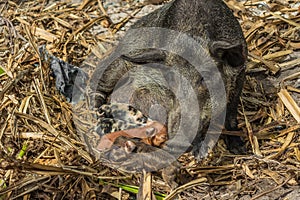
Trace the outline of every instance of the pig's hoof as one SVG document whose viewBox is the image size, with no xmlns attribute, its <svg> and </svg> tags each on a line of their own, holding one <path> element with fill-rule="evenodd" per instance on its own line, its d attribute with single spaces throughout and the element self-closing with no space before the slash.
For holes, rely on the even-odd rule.
<svg viewBox="0 0 300 200">
<path fill-rule="evenodd" d="M 246 154 L 246 150 L 245 143 L 241 138 L 242 137 L 236 136 L 226 135 L 224 139 L 227 146 L 227 148 L 231 153 L 236 154 Z"/>
</svg>

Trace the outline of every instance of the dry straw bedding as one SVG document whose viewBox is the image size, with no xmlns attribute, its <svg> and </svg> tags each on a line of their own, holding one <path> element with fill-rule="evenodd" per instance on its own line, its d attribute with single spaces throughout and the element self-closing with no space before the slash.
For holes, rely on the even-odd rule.
<svg viewBox="0 0 300 200">
<path fill-rule="evenodd" d="M 48 65 L 39 58 L 38 47 L 44 44 L 52 54 L 79 67 L 91 53 L 97 60 L 103 56 L 137 17 L 143 15 L 154 7 L 133 1 L 109 2 L 103 3 L 99 0 L 87 0 L 76 3 L 68 1 L 5 1 L 0 1 L 0 150 L 0 199 L 32 198 L 61 199 L 113 199 L 117 197 L 128 200 L 132 194 L 120 189 L 120 185 L 139 185 L 139 174 L 127 174 L 107 167 L 96 161 L 86 150 L 72 122 L 74 118 L 71 107 L 57 91 Z M 232 155 L 226 149 L 222 140 L 218 143 L 213 153 L 198 165 L 189 154 L 181 156 L 182 173 L 191 178 L 185 181 L 184 185 L 175 190 L 168 198 L 178 195 L 183 199 L 259 199 L 297 199 L 300 192 L 299 186 L 300 148 L 300 111 L 299 107 L 300 91 L 300 5 L 296 0 L 260 1 L 238 1 L 230 0 L 226 2 L 240 21 L 248 44 L 249 56 L 247 67 L 247 77 L 239 109 L 239 126 L 242 131 L 230 133 L 245 136 L 248 151 L 246 155 Z M 159 175 L 154 175 L 153 182 L 153 190 L 167 195 L 170 191 Z"/>
</svg>

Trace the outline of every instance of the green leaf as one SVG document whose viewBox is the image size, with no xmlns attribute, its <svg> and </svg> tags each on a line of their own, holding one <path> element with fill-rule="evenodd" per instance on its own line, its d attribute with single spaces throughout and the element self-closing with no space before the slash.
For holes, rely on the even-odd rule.
<svg viewBox="0 0 300 200">
<path fill-rule="evenodd" d="M 119 183 L 121 184 L 115 184 L 103 181 L 104 182 L 100 181 L 105 184 L 109 184 L 119 188 L 121 188 L 126 191 L 131 193 L 136 194 L 138 193 L 139 187 L 130 185 L 123 184 Z M 157 200 L 164 200 L 164 199 L 166 196 L 166 194 L 162 194 L 157 192 L 154 192 L 154 194 Z"/>
<path fill-rule="evenodd" d="M 118 184 L 118 186 L 124 190 L 132 193 L 137 194 L 138 192 L 139 187 L 135 186 L 122 184 Z M 157 200 L 163 200 L 166 196 L 165 194 L 157 193 L 159 192 L 154 192 L 154 194 Z"/>
<path fill-rule="evenodd" d="M 28 142 L 26 140 L 23 144 L 22 148 L 18 154 L 17 157 L 17 159 L 21 159 L 25 154 L 28 146 Z"/>
<path fill-rule="evenodd" d="M 6 73 L 5 72 L 3 69 L 3 68 L 0 67 L 0 76 Z"/>
</svg>

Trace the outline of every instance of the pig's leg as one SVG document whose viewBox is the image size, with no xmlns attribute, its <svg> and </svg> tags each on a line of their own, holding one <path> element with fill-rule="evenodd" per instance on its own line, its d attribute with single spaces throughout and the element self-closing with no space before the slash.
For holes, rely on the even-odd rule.
<svg viewBox="0 0 300 200">
<path fill-rule="evenodd" d="M 237 125 L 237 118 L 238 106 L 245 78 L 245 64 L 247 57 L 247 50 L 245 44 L 237 44 L 233 45 L 227 42 L 223 41 L 215 41 L 210 46 L 210 50 L 211 54 L 223 63 L 223 70 L 222 72 L 224 77 L 225 87 L 229 89 L 227 89 L 227 104 L 225 124 L 225 128 L 230 131 L 238 130 Z M 244 143 L 239 136 L 235 136 L 225 135 L 225 141 L 229 150 L 236 154 L 245 152 Z"/>
<path fill-rule="evenodd" d="M 140 50 L 128 53 L 129 54 L 122 55 L 117 58 L 111 63 L 107 62 L 111 59 L 110 58 L 106 59 L 101 65 L 97 67 L 90 80 L 90 87 L 93 93 L 98 93 L 98 95 L 95 95 L 93 107 L 99 107 L 107 102 L 107 99 L 113 91 L 115 87 L 119 80 L 121 80 L 124 75 L 132 69 L 140 64 L 153 63 L 164 62 L 165 54 L 161 51 L 154 49 L 148 49 L 146 50 Z"/>
</svg>

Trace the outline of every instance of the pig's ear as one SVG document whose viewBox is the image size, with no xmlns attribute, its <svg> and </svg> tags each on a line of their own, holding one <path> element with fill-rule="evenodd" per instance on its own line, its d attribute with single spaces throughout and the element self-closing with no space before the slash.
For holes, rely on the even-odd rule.
<svg viewBox="0 0 300 200">
<path fill-rule="evenodd" d="M 242 44 L 231 44 L 225 41 L 216 41 L 212 43 L 209 48 L 212 55 L 214 57 L 225 62 L 234 67 L 238 67 L 244 65 L 244 64 L 246 60 L 246 55 L 244 48 Z"/>
<path fill-rule="evenodd" d="M 139 64 L 154 63 L 162 62 L 165 60 L 166 56 L 164 52 L 160 50 L 156 49 L 147 49 L 145 50 L 137 50 L 121 56 L 123 59 L 131 62 Z"/>
</svg>

